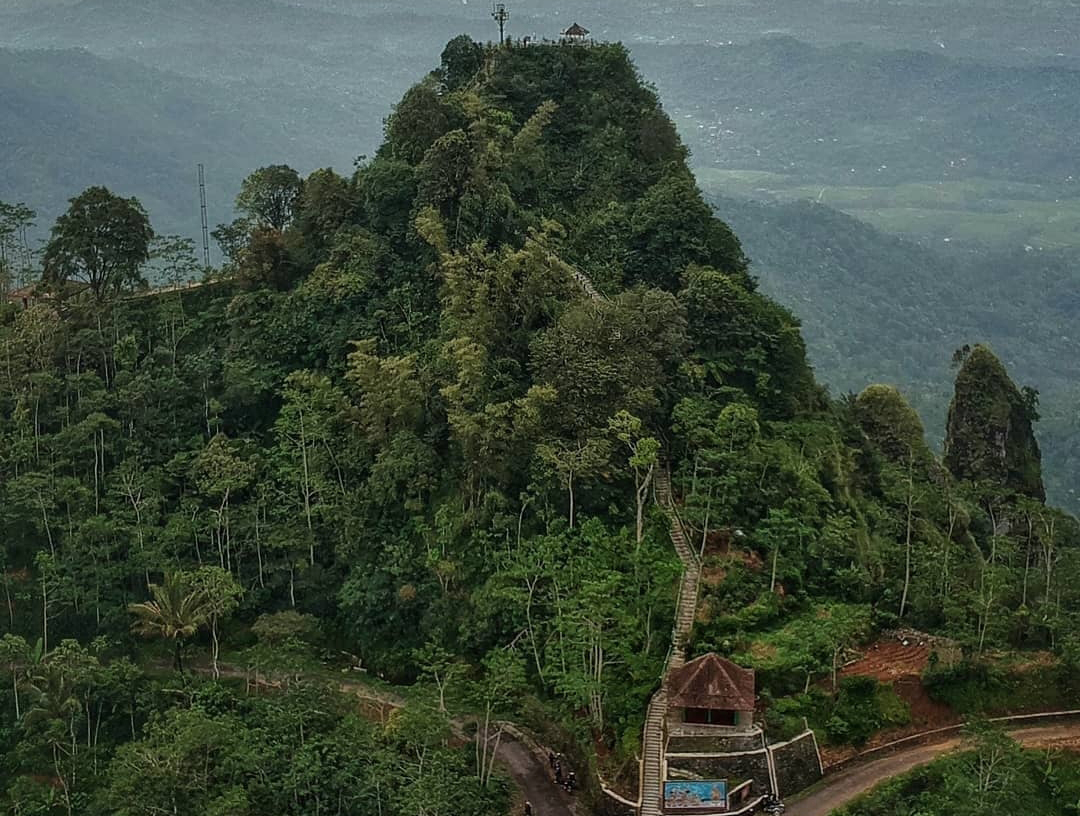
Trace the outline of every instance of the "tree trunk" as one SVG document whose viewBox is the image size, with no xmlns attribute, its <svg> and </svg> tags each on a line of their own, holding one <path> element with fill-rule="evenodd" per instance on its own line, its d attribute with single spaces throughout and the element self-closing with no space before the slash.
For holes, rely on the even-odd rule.
<svg viewBox="0 0 1080 816">
<path fill-rule="evenodd" d="M 42 651 L 43 655 L 48 653 L 48 602 L 47 585 L 44 573 L 42 576 L 42 590 L 43 622 L 43 649 Z"/>
<path fill-rule="evenodd" d="M 14 632 L 14 622 L 13 605 L 10 590 L 10 582 L 6 571 L 3 571 L 3 579 L 5 595 L 5 601 L 9 619 L 9 630 Z"/>
<path fill-rule="evenodd" d="M 912 547 L 913 487 L 913 453 L 909 453 L 908 488 L 906 515 L 905 560 L 905 575 L 899 613 L 898 617 L 902 619 L 905 611 L 910 587 L 911 573 Z"/>
<path fill-rule="evenodd" d="M 525 580 L 528 590 L 528 594 L 526 604 L 526 615 L 530 641 L 535 663 L 541 683 L 544 684 L 544 674 L 539 655 L 531 613 L 531 608 L 536 588 L 539 578 Z"/>
<path fill-rule="evenodd" d="M 567 485 L 569 497 L 569 528 L 573 529 L 574 525 L 575 503 L 574 499 L 573 478 L 573 473 L 572 471 L 568 474 Z"/>
<path fill-rule="evenodd" d="M 299 411 L 300 434 L 300 440 L 303 474 L 303 495 L 305 518 L 309 536 L 309 565 L 314 566 L 314 541 L 311 535 L 313 527 L 311 515 L 310 488 L 310 477 L 303 410 Z"/>
<path fill-rule="evenodd" d="M 218 664 L 219 652 L 219 644 L 217 624 L 217 614 L 212 614 L 210 618 L 212 647 L 211 651 L 212 663 L 212 672 L 215 679 L 220 678 L 220 673 Z"/>
<path fill-rule="evenodd" d="M 640 544 L 643 539 L 644 515 L 644 510 L 654 469 L 654 465 L 650 465 L 645 475 L 638 484 L 636 491 L 636 543 Z"/>
<path fill-rule="evenodd" d="M 255 516 L 255 529 L 254 527 L 258 572 L 258 581 L 261 588 L 265 588 L 264 577 L 264 571 L 261 547 L 261 532 L 259 522 L 259 507 L 256 505 Z"/>
<path fill-rule="evenodd" d="M 61 783 L 64 794 L 64 800 L 65 806 L 68 816 L 72 816 L 73 812 L 71 802 L 70 793 L 67 780 L 61 770 L 59 758 L 59 750 L 58 745 L 54 743 L 52 747 L 53 755 L 54 769 L 57 777 Z"/>
</svg>

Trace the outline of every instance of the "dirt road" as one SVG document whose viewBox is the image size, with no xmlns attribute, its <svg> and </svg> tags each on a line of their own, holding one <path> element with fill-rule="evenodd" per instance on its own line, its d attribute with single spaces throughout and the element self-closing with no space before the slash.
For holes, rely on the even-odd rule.
<svg viewBox="0 0 1080 816">
<path fill-rule="evenodd" d="M 902 774 L 958 748 L 962 742 L 958 736 L 937 743 L 916 746 L 901 752 L 846 769 L 832 776 L 826 776 L 820 786 L 804 796 L 788 801 L 787 816 L 825 816 L 886 779 Z M 1010 735 L 1027 747 L 1050 747 L 1080 739 L 1080 723 L 1066 723 L 1041 726 L 1033 726 L 1009 730 Z"/>
</svg>

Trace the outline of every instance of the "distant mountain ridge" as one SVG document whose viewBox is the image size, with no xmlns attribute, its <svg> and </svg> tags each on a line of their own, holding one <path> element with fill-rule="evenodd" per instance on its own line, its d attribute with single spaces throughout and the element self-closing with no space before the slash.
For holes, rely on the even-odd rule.
<svg viewBox="0 0 1080 816">
<path fill-rule="evenodd" d="M 139 196 L 161 231 L 197 234 L 198 206 L 195 167 L 200 161 L 206 165 L 211 219 L 228 221 L 238 184 L 252 168 L 279 160 L 286 144 L 295 144 L 290 160 L 305 170 L 330 163 L 348 164 L 353 139 L 335 134 L 311 144 L 301 140 L 304 129 L 316 116 L 293 115 L 291 122 L 259 95 L 150 69 L 140 63 L 119 58 L 103 59 L 83 50 L 0 51 L 0 118 L 5 124 L 2 139 L 8 160 L 0 162 L 0 201 L 23 201 L 39 211 L 39 228 L 45 230 L 71 197 L 90 185 L 103 184 L 122 194 Z M 335 143 L 337 151 L 318 146 Z"/>
<path fill-rule="evenodd" d="M 885 184 L 900 181 L 982 177 L 1060 184 L 1072 177 L 1080 189 L 1075 157 L 1080 151 L 1080 71 L 1064 67 L 1004 67 L 911 50 L 884 51 L 856 44 L 819 48 L 790 37 L 769 37 L 750 44 L 719 47 L 695 45 L 676 48 L 642 45 L 634 50 L 644 72 L 654 77 L 669 109 L 704 126 L 685 131 L 697 165 L 759 169 L 832 184 Z"/>
</svg>

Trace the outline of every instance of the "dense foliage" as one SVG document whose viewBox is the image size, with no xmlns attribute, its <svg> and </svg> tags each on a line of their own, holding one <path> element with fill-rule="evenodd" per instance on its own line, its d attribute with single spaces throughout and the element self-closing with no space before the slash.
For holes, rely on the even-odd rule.
<svg viewBox="0 0 1080 816">
<path fill-rule="evenodd" d="M 1078 19 L 1075 3 L 1053 0 L 1019 11 L 1005 0 L 956 0 L 922 5 L 917 16 L 886 0 L 867 0 L 855 15 L 842 0 L 823 0 L 827 9 L 809 9 L 795 0 L 737 7 L 705 2 L 670 15 L 658 0 L 605 5 L 580 21 L 601 35 L 631 41 L 633 57 L 659 89 L 693 156 L 693 168 L 708 192 L 816 200 L 856 216 L 861 224 L 800 205 L 794 212 L 725 207 L 719 216 L 737 228 L 766 291 L 799 314 L 819 378 L 835 390 L 859 389 L 868 381 L 898 383 L 922 416 L 937 447 L 949 398 L 948 356 L 953 348 L 978 340 L 990 344 L 1017 378 L 1041 390 L 1047 489 L 1053 501 L 1076 512 L 1077 450 L 1074 282 L 1080 219 L 1073 160 L 1079 113 L 1066 89 L 1078 83 L 1069 22 Z M 358 154 L 373 154 L 387 110 L 455 28 L 493 35 L 493 25 L 476 5 L 416 0 L 406 16 L 391 2 L 239 0 L 210 7 L 202 0 L 174 0 L 168 9 L 131 0 L 11 0 L 0 7 L 0 72 L 0 117 L 8 123 L 0 187 L 39 212 L 32 247 L 78 189 L 96 184 L 140 198 L 161 231 L 199 234 L 194 164 L 206 164 L 210 219 L 226 221 L 239 182 L 252 168 L 286 159 L 303 172 L 327 164 L 348 169 Z M 533 0 L 513 10 L 512 34 L 550 35 L 569 22 L 555 0 Z M 895 233 L 916 237 L 951 258 L 892 241 Z M 762 32 L 798 32 L 800 42 Z"/>
<path fill-rule="evenodd" d="M 91 801 L 126 812 L 308 812 L 312 798 L 361 813 L 392 783 L 338 749 L 354 739 L 391 764 L 425 751 L 390 727 L 375 729 L 305 695 L 290 656 L 320 644 L 328 655 L 344 650 L 392 681 L 430 680 L 439 688 L 439 712 L 552 716 L 580 746 L 598 737 L 629 767 L 668 645 L 678 564 L 650 491 L 658 468 L 670 468 L 687 525 L 710 561 L 692 648 L 720 650 L 754 666 L 769 697 L 807 693 L 815 676 L 840 691 L 831 734 L 840 742 L 902 719 L 887 694 L 835 682 L 843 651 L 896 621 L 953 635 L 974 660 L 999 647 L 1051 647 L 1075 661 L 1076 524 L 998 471 L 948 470 L 923 445 L 918 420 L 896 392 L 871 388 L 858 399 L 831 400 L 813 378 L 795 316 L 759 292 L 737 238 L 705 204 L 685 164 L 686 148 L 620 45 L 481 49 L 461 37 L 446 48 L 441 66 L 405 95 L 386 123 L 385 144 L 348 179 L 322 169 L 304 179 L 280 164 L 255 171 L 238 195 L 239 219 L 215 231 L 229 262 L 198 288 L 145 292 L 125 265 L 94 292 L 52 283 L 27 307 L 7 305 L 0 320 L 0 501 L 14 719 L 6 726 L 8 799 L 59 813 Z M 300 690 L 264 702 L 190 682 L 176 697 L 132 698 L 133 679 L 109 687 L 95 672 L 140 672 L 124 656 L 155 654 L 136 637 L 150 638 L 181 672 L 193 640 L 219 671 L 276 672 Z M 390 787 L 407 804 L 413 781 L 445 788 L 444 812 L 484 814 L 499 801 L 485 742 L 468 761 L 432 732 L 431 759 Z M 297 733 L 323 764 L 258 781 L 250 757 L 294 751 Z M 151 252 L 161 276 L 182 280 L 197 265 L 182 242 L 165 238 Z M 975 389 L 994 406 L 1020 395 L 1003 371 L 991 381 L 958 384 L 958 405 Z M 96 241 L 91 223 L 64 217 L 52 231 L 57 243 Z M 208 744 L 222 754 L 212 773 L 190 779 L 182 772 Z M 1026 402 L 1009 433 L 1029 440 L 1034 407 Z M 949 434 L 970 439 L 969 413 L 957 410 Z M 1038 449 L 1024 448 L 1024 474 L 1038 482 Z M 51 710 L 37 731 L 29 706 Z M 104 636 L 84 658 L 77 645 Z"/>
</svg>

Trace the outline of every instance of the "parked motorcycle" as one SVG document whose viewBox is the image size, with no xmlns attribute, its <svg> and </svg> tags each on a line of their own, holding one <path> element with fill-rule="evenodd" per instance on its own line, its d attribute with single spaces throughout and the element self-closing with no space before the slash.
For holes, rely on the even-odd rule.
<svg viewBox="0 0 1080 816">
<path fill-rule="evenodd" d="M 763 812 L 771 816 L 779 816 L 784 813 L 786 808 L 783 802 L 777 797 L 770 794 L 765 797 L 762 803 Z"/>
</svg>

